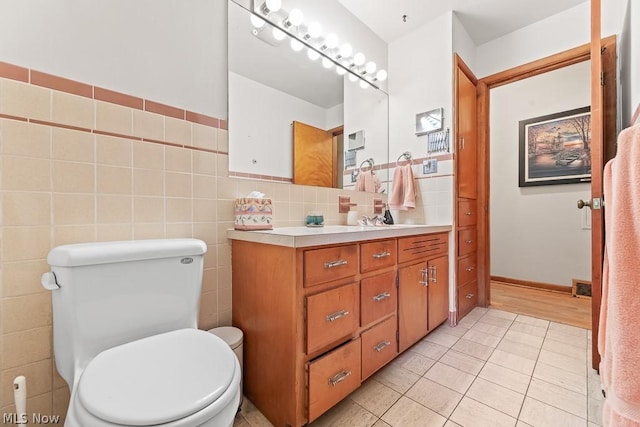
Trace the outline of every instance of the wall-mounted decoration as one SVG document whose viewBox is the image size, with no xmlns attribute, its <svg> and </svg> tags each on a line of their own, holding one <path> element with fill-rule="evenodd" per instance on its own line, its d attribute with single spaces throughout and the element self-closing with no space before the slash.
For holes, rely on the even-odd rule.
<svg viewBox="0 0 640 427">
<path fill-rule="evenodd" d="M 589 182 L 591 177 L 591 154 L 590 150 L 591 133 L 590 106 L 525 120 L 519 122 L 519 187 L 543 185 Z"/>
<path fill-rule="evenodd" d="M 438 108 L 422 113 L 416 114 L 416 135 L 422 135 L 437 131 L 441 131 L 443 128 L 443 108 Z"/>
<path fill-rule="evenodd" d="M 442 153 L 449 153 L 449 129 L 447 128 L 446 130 L 436 131 L 429 133 L 427 137 L 427 154 Z"/>
<path fill-rule="evenodd" d="M 363 149 L 365 146 L 365 141 L 364 130 L 360 130 L 349 134 L 347 140 L 347 150 L 351 151 L 352 150 Z"/>
</svg>

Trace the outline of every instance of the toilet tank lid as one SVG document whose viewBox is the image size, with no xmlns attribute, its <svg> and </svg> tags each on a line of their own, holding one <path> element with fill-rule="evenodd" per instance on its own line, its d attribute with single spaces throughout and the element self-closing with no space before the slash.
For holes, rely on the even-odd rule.
<svg viewBox="0 0 640 427">
<path fill-rule="evenodd" d="M 49 252 L 47 259 L 49 265 L 65 267 L 81 266 L 163 258 L 198 256 L 207 252 L 207 246 L 203 241 L 196 239 L 153 239 L 149 240 L 139 240 L 85 243 L 65 245 L 56 247 Z"/>
</svg>

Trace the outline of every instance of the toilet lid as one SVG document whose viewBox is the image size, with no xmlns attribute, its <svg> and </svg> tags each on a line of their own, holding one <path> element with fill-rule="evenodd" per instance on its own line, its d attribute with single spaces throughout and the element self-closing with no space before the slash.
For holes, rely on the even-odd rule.
<svg viewBox="0 0 640 427">
<path fill-rule="evenodd" d="M 79 381 L 78 396 L 82 405 L 95 416 L 111 423 L 136 426 L 160 424 L 178 420 L 194 413 L 213 403 L 230 386 L 235 370 L 235 355 L 226 343 L 214 335 L 195 329 L 183 329 L 146 338 L 109 349 L 99 354 L 88 364 Z"/>
</svg>

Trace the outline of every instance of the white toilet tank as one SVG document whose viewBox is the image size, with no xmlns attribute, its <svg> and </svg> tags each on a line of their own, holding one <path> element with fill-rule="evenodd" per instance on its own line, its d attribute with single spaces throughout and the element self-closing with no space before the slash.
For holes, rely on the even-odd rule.
<svg viewBox="0 0 640 427">
<path fill-rule="evenodd" d="M 94 356 L 109 348 L 145 337 L 184 328 L 196 328 L 203 271 L 203 256 L 207 248 L 204 242 L 194 239 L 160 239 L 146 240 L 76 244 L 57 247 L 50 251 L 47 259 L 53 274 L 47 272 L 43 277 L 43 285 L 52 290 L 54 337 L 57 370 L 70 385 L 74 383 L 73 373 L 81 371 Z"/>
</svg>

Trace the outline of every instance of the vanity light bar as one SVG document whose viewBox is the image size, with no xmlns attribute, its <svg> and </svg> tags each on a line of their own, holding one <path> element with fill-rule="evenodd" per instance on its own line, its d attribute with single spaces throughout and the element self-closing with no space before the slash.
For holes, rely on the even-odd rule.
<svg viewBox="0 0 640 427">
<path fill-rule="evenodd" d="M 273 26 L 272 35 L 278 41 L 282 41 L 287 34 L 292 38 L 291 47 L 297 53 L 307 46 L 309 59 L 314 61 L 323 56 L 322 65 L 326 68 L 336 67 L 336 71 L 340 76 L 349 73 L 349 80 L 354 82 L 360 79 L 360 85 L 364 90 L 370 86 L 380 89 L 374 82 L 381 82 L 387 79 L 387 72 L 381 69 L 376 73 L 377 65 L 372 61 L 366 62 L 365 54 L 358 52 L 353 55 L 353 47 L 347 42 L 339 46 L 339 37 L 332 32 L 322 39 L 322 26 L 315 21 L 304 27 L 304 14 L 300 9 L 294 8 L 289 13 L 281 8 L 281 0 L 266 0 L 259 8 L 255 8 L 252 0 L 251 5 L 251 22 L 255 28 L 262 28 L 265 22 Z M 282 19 L 273 12 L 278 12 L 286 17 Z M 279 23 L 273 22 L 272 17 L 278 18 Z M 304 28 L 304 34 L 296 34 Z M 314 45 L 313 40 L 317 40 L 318 44 Z"/>
</svg>

